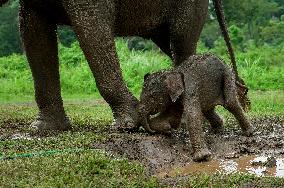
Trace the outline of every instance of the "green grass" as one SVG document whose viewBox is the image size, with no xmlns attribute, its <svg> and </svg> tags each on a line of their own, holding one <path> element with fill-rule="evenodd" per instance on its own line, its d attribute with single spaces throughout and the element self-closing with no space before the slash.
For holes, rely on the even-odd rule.
<svg viewBox="0 0 284 188">
<path fill-rule="evenodd" d="M 253 47 L 249 48 L 247 52 L 237 52 L 239 69 L 240 73 L 251 90 L 284 90 L 284 84 L 283 80 L 284 70 L 284 54 L 283 45 L 275 48 L 265 46 L 259 49 Z M 78 43 L 74 43 L 71 48 L 66 48 L 61 45 L 59 49 L 60 57 L 60 70 L 62 91 L 62 95 L 68 98 L 70 96 L 79 96 L 92 95 L 96 98 L 100 97 L 95 81 L 81 50 Z M 118 54 L 125 81 L 130 90 L 137 95 L 141 90 L 143 82 L 143 78 L 146 73 L 168 68 L 172 65 L 170 59 L 160 52 L 156 50 L 152 50 L 143 52 L 137 51 L 129 51 L 126 44 L 122 39 L 118 39 L 116 43 Z M 33 82 L 30 70 L 25 56 L 21 55 L 12 55 L 12 56 L 0 58 L 0 83 L 1 87 L 0 94 L 0 102 L 19 101 L 31 101 L 34 94 Z M 211 51 L 227 59 L 226 50 L 222 48 L 218 49 L 211 49 Z M 200 45 L 198 52 L 208 52 L 208 50 Z"/>
<path fill-rule="evenodd" d="M 100 151 L 85 150 L 85 151 L 79 153 L 66 154 L 44 157 L 38 157 L 5 161 L 0 161 L 0 186 L 3 187 L 77 187 L 155 187 L 157 184 L 155 179 L 146 177 L 142 166 L 136 163 L 132 163 L 125 159 L 119 159 Z"/>
<path fill-rule="evenodd" d="M 190 177 L 189 180 L 179 182 L 179 186 L 182 187 L 205 188 L 210 187 L 218 188 L 222 188 L 227 187 L 225 188 L 246 187 L 283 187 L 284 183 L 284 178 L 261 177 L 258 177 L 254 175 L 241 173 L 237 173 L 229 175 L 226 175 L 222 173 L 217 173 L 213 175 L 203 174 L 201 174 Z"/>
<path fill-rule="evenodd" d="M 267 114 L 284 115 L 284 90 L 270 91 L 262 91 L 258 90 L 260 91 L 251 91 L 249 95 L 252 101 L 252 108 L 250 113 L 253 115 L 259 116 Z"/>
</svg>

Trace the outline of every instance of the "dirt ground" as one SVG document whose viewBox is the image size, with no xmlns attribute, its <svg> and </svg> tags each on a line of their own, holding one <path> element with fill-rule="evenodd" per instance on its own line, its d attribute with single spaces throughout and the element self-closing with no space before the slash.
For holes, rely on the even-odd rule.
<svg viewBox="0 0 284 188">
<path fill-rule="evenodd" d="M 155 176 L 163 183 L 170 185 L 189 175 L 199 173 L 207 173 L 211 174 L 220 171 L 227 173 L 238 172 L 246 172 L 258 175 L 265 175 L 279 177 L 284 177 L 284 126 L 283 117 L 266 117 L 251 119 L 255 134 L 251 137 L 242 136 L 240 128 L 234 119 L 228 119 L 226 123 L 225 130 L 222 134 L 215 135 L 208 132 L 208 127 L 205 123 L 204 128 L 207 144 L 212 153 L 211 161 L 199 163 L 193 162 L 191 153 L 192 151 L 188 133 L 181 130 L 177 130 L 168 135 L 150 135 L 141 130 L 139 133 L 123 133 L 117 132 L 111 129 L 99 134 L 105 135 L 107 141 L 91 143 L 91 148 L 96 149 L 103 149 L 112 154 L 127 158 L 132 161 L 136 161 L 145 165 L 149 176 Z M 0 131 L 1 135 L 0 140 L 25 138 L 23 139 L 35 139 L 26 132 L 24 133 L 18 129 L 24 125 L 6 122 L 6 126 L 1 127 Z"/>
<path fill-rule="evenodd" d="M 241 132 L 239 126 L 233 121 L 229 123 L 231 127 L 226 127 L 224 133 L 217 135 L 208 133 L 205 126 L 207 144 L 212 153 L 212 158 L 209 162 L 197 163 L 193 162 L 191 152 L 192 152 L 188 134 L 181 130 L 173 132 L 171 135 L 148 135 L 145 133 L 126 134 L 128 133 L 110 133 L 109 138 L 105 143 L 94 143 L 93 147 L 104 149 L 114 154 L 122 156 L 135 161 L 142 162 L 148 169 L 149 175 L 153 175 L 164 181 L 169 181 L 174 177 L 182 177 L 191 174 L 202 172 L 209 173 L 213 173 L 217 171 L 224 171 L 225 173 L 238 172 L 248 172 L 260 175 L 268 175 L 282 177 L 284 176 L 284 127 L 283 120 L 279 117 L 264 117 L 260 119 L 253 119 L 252 124 L 254 128 L 254 136 L 250 137 L 241 136 Z"/>
</svg>

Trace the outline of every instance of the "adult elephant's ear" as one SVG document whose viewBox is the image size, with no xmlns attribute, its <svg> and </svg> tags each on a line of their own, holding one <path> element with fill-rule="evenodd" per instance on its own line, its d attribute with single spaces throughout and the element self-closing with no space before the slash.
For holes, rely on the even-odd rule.
<svg viewBox="0 0 284 188">
<path fill-rule="evenodd" d="M 176 102 L 176 101 L 184 91 L 184 77 L 182 73 L 174 72 L 172 72 L 166 75 L 165 84 L 168 92 L 172 101 L 172 102 Z"/>
</svg>

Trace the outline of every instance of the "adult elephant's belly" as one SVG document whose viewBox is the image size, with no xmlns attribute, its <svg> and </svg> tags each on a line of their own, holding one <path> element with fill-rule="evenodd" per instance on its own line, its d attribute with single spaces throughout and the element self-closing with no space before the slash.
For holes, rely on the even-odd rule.
<svg viewBox="0 0 284 188">
<path fill-rule="evenodd" d="M 115 32 L 117 36 L 142 35 L 146 35 L 154 29 L 162 25 L 166 22 L 166 13 L 168 12 L 169 6 L 165 3 L 170 1 L 152 0 L 151 2 L 147 2 L 151 0 L 123 0 L 126 1 L 120 4 L 116 4 L 115 26 Z"/>
<path fill-rule="evenodd" d="M 33 9 L 39 14 L 43 16 L 48 20 L 60 25 L 70 25 L 70 21 L 67 13 L 64 8 L 61 0 L 21 0 L 24 1 L 25 5 L 27 5 Z"/>
<path fill-rule="evenodd" d="M 146 36 L 152 33 L 153 31 L 154 30 L 159 27 L 163 24 L 160 20 L 154 20 L 148 19 L 150 20 L 144 20 L 138 21 L 134 20 L 130 21 L 122 22 L 117 21 L 114 26 L 115 28 L 115 35 L 118 36 Z"/>
</svg>

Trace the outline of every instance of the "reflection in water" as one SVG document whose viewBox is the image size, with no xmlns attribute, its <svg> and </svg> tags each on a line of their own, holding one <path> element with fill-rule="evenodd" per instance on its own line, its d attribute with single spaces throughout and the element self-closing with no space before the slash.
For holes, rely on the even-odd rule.
<svg viewBox="0 0 284 188">
<path fill-rule="evenodd" d="M 277 160 L 276 166 L 277 165 L 276 169 L 276 173 L 275 176 L 278 177 L 284 177 L 284 159 L 281 159 Z"/>
<path fill-rule="evenodd" d="M 267 167 L 257 167 L 255 168 L 252 167 L 245 169 L 248 170 L 246 171 L 252 174 L 254 174 L 258 176 L 262 176 L 267 173 Z"/>
<path fill-rule="evenodd" d="M 233 160 L 221 160 L 219 167 L 227 174 L 233 173 L 238 171 L 238 163 Z"/>
<path fill-rule="evenodd" d="M 279 158 L 259 156 L 243 156 L 235 159 L 225 160 L 213 160 L 208 162 L 198 163 L 192 163 L 184 167 L 180 167 L 169 170 L 165 170 L 161 173 L 157 174 L 157 178 L 158 177 L 162 178 L 168 176 L 174 177 L 175 176 L 183 176 L 191 174 L 204 173 L 212 174 L 218 172 L 222 172 L 226 174 L 229 174 L 238 172 L 242 172 L 254 174 L 258 176 L 267 176 L 284 177 L 284 158 Z M 275 161 L 274 165 L 270 163 L 271 159 Z"/>
</svg>

